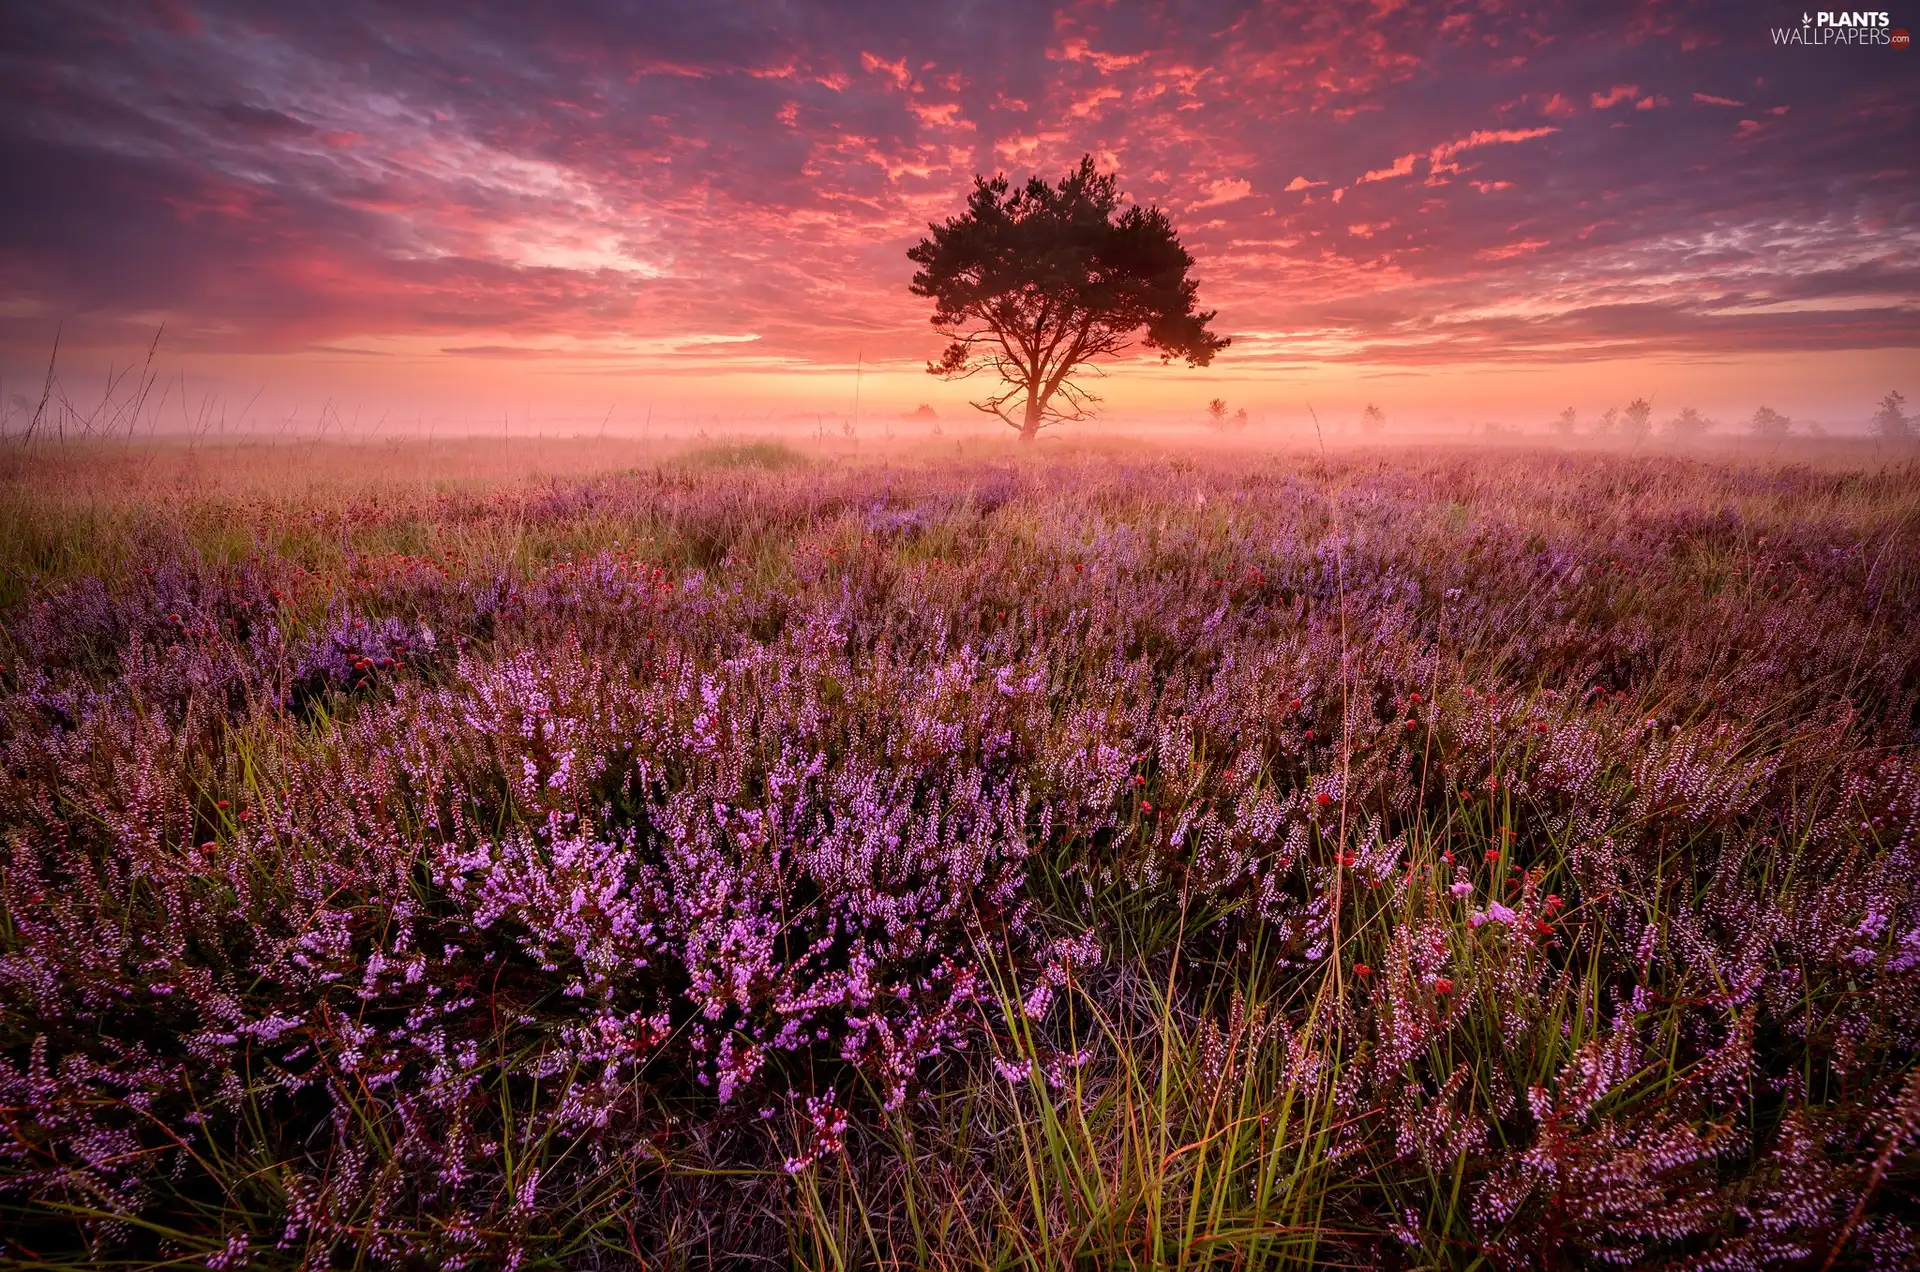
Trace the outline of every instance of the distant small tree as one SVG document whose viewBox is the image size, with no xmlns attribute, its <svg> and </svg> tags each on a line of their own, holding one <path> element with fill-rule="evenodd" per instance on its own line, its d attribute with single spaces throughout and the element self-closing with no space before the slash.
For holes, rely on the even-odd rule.
<svg viewBox="0 0 1920 1272">
<path fill-rule="evenodd" d="M 1367 434 L 1377 434 L 1384 428 L 1386 421 L 1385 413 L 1376 404 L 1368 403 L 1363 410 L 1360 422 L 1361 429 Z"/>
<path fill-rule="evenodd" d="M 1577 413 L 1575 407 L 1569 406 L 1559 413 L 1554 422 L 1555 431 L 1563 436 L 1573 436 L 1577 429 Z"/>
<path fill-rule="evenodd" d="M 1603 436 L 1610 436 L 1619 431 L 1619 408 L 1610 406 L 1603 412 L 1600 422 L 1595 430 L 1596 434 Z"/>
<path fill-rule="evenodd" d="M 1702 437 L 1714 428 L 1714 422 L 1696 408 L 1690 406 L 1682 409 L 1667 425 L 1668 433 L 1677 439 L 1690 440 Z"/>
<path fill-rule="evenodd" d="M 1045 426 L 1085 418 L 1096 400 L 1079 378 L 1097 373 L 1096 360 L 1117 356 L 1139 337 L 1166 362 L 1179 357 L 1192 366 L 1205 366 L 1230 342 L 1207 329 L 1215 312 L 1198 310 L 1192 260 L 1161 208 L 1121 207 L 1115 174 L 1097 172 L 1090 155 L 1055 185 L 1037 176 L 1015 189 L 1003 176 L 976 178 L 965 213 L 929 228 L 931 232 L 907 253 L 918 268 L 910 283 L 911 293 L 934 300 L 933 326 L 950 336 L 950 344 L 928 372 L 952 380 L 988 372 L 1005 387 L 972 404 L 1015 428 L 1023 442 L 1031 442 Z"/>
<path fill-rule="evenodd" d="M 1765 405 L 1756 408 L 1750 424 L 1750 430 L 1754 436 L 1764 439 L 1779 439 L 1790 435 L 1792 422 L 1789 417 Z"/>
<path fill-rule="evenodd" d="M 1226 402 L 1222 399 L 1217 398 L 1210 401 L 1207 408 L 1207 423 L 1210 428 L 1223 433 L 1241 431 L 1247 426 L 1248 416 L 1244 408 L 1230 413 Z"/>
<path fill-rule="evenodd" d="M 1915 434 L 1914 421 L 1904 413 L 1904 395 L 1895 389 L 1889 392 L 1881 401 L 1872 421 L 1872 432 L 1883 440 L 1903 441 L 1912 439 Z"/>
<path fill-rule="evenodd" d="M 1623 435 L 1633 440 L 1642 440 L 1650 434 L 1652 426 L 1652 407 L 1650 401 L 1644 398 L 1635 398 L 1625 409 L 1621 416 L 1620 425 Z"/>
</svg>

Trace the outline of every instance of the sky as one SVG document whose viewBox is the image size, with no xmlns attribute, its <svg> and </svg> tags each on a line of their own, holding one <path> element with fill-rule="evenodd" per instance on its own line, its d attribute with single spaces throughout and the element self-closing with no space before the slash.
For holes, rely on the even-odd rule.
<svg viewBox="0 0 1920 1272">
<path fill-rule="evenodd" d="M 958 212 L 975 174 L 1060 175 L 1085 153 L 1117 174 L 1127 198 L 1165 208 L 1195 259 L 1201 298 L 1233 345 L 1205 371 L 1128 359 L 1096 386 L 1109 413 L 1190 414 L 1215 395 L 1264 415 L 1314 404 L 1337 416 L 1379 401 L 1390 417 L 1541 418 L 1569 404 L 1589 413 L 1641 393 L 1733 417 L 1763 400 L 1800 415 L 1861 420 L 1889 387 L 1920 396 L 1919 52 L 1886 44 L 1778 43 L 1815 14 L 1783 3 L 1083 3 L 979 2 L 562 4 L 41 0 L 0 11 L 0 389 L 13 406 L 38 396 L 57 330 L 62 389 L 75 397 L 163 337 L 154 359 L 189 392 L 230 404 L 350 402 L 368 418 L 738 414 L 906 410 L 922 402 L 964 416 L 968 391 L 924 374 L 941 347 L 904 255 L 931 222 Z M 1920 1 L 1888 19 L 1920 30 Z"/>
</svg>

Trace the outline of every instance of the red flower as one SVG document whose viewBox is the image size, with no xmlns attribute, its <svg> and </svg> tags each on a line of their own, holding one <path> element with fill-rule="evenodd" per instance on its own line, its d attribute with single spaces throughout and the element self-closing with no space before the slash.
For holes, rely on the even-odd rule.
<svg viewBox="0 0 1920 1272">
<path fill-rule="evenodd" d="M 1353 966 L 1353 970 L 1354 974 L 1364 980 L 1370 977 L 1372 970 L 1368 964 L 1357 962 Z"/>
<path fill-rule="evenodd" d="M 1454 987 L 1453 982 L 1447 978 L 1436 978 L 1432 985 L 1437 995 L 1447 995 L 1451 993 Z"/>
<path fill-rule="evenodd" d="M 1315 794 L 1315 801 L 1318 806 L 1324 807 L 1329 805 L 1333 802 L 1331 795 L 1323 791 Z"/>
<path fill-rule="evenodd" d="M 1302 700 L 1296 697 L 1291 700 L 1288 709 L 1296 711 L 1300 710 L 1302 706 Z"/>
</svg>

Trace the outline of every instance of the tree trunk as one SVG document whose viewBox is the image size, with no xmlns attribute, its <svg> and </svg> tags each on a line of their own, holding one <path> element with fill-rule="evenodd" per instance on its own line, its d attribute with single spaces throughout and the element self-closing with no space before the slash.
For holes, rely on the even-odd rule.
<svg viewBox="0 0 1920 1272">
<path fill-rule="evenodd" d="M 1021 443 L 1028 444 L 1035 442 L 1041 426 L 1043 401 L 1037 394 L 1030 390 L 1026 405 L 1024 419 L 1018 435 Z"/>
</svg>

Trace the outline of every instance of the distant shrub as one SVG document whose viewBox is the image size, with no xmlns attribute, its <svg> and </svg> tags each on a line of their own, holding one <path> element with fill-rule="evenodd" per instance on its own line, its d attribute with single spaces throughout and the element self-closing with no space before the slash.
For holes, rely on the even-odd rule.
<svg viewBox="0 0 1920 1272">
<path fill-rule="evenodd" d="M 1757 437 L 1765 439 L 1775 439 L 1787 437 L 1791 433 L 1792 422 L 1788 416 L 1768 406 L 1760 406 L 1755 410 L 1750 423 L 1750 431 Z"/>
<path fill-rule="evenodd" d="M 1694 440 L 1704 436 L 1714 428 L 1714 422 L 1696 408 L 1690 406 L 1682 409 L 1667 425 L 1669 435 L 1679 440 Z"/>
<path fill-rule="evenodd" d="M 1248 416 L 1244 408 L 1230 412 L 1228 405 L 1224 399 L 1214 398 L 1207 405 L 1207 426 L 1217 432 L 1238 432 L 1244 430 L 1248 423 Z"/>
<path fill-rule="evenodd" d="M 1896 390 L 1888 393 L 1880 402 L 1872 421 L 1872 432 L 1883 440 L 1896 441 L 1911 440 L 1915 435 L 1914 423 L 1904 411 L 1905 396 Z"/>
<path fill-rule="evenodd" d="M 1636 398 L 1625 408 L 1620 418 L 1620 429 L 1623 436 L 1634 441 L 1642 440 L 1651 434 L 1652 428 L 1652 404 L 1647 398 Z"/>
</svg>

